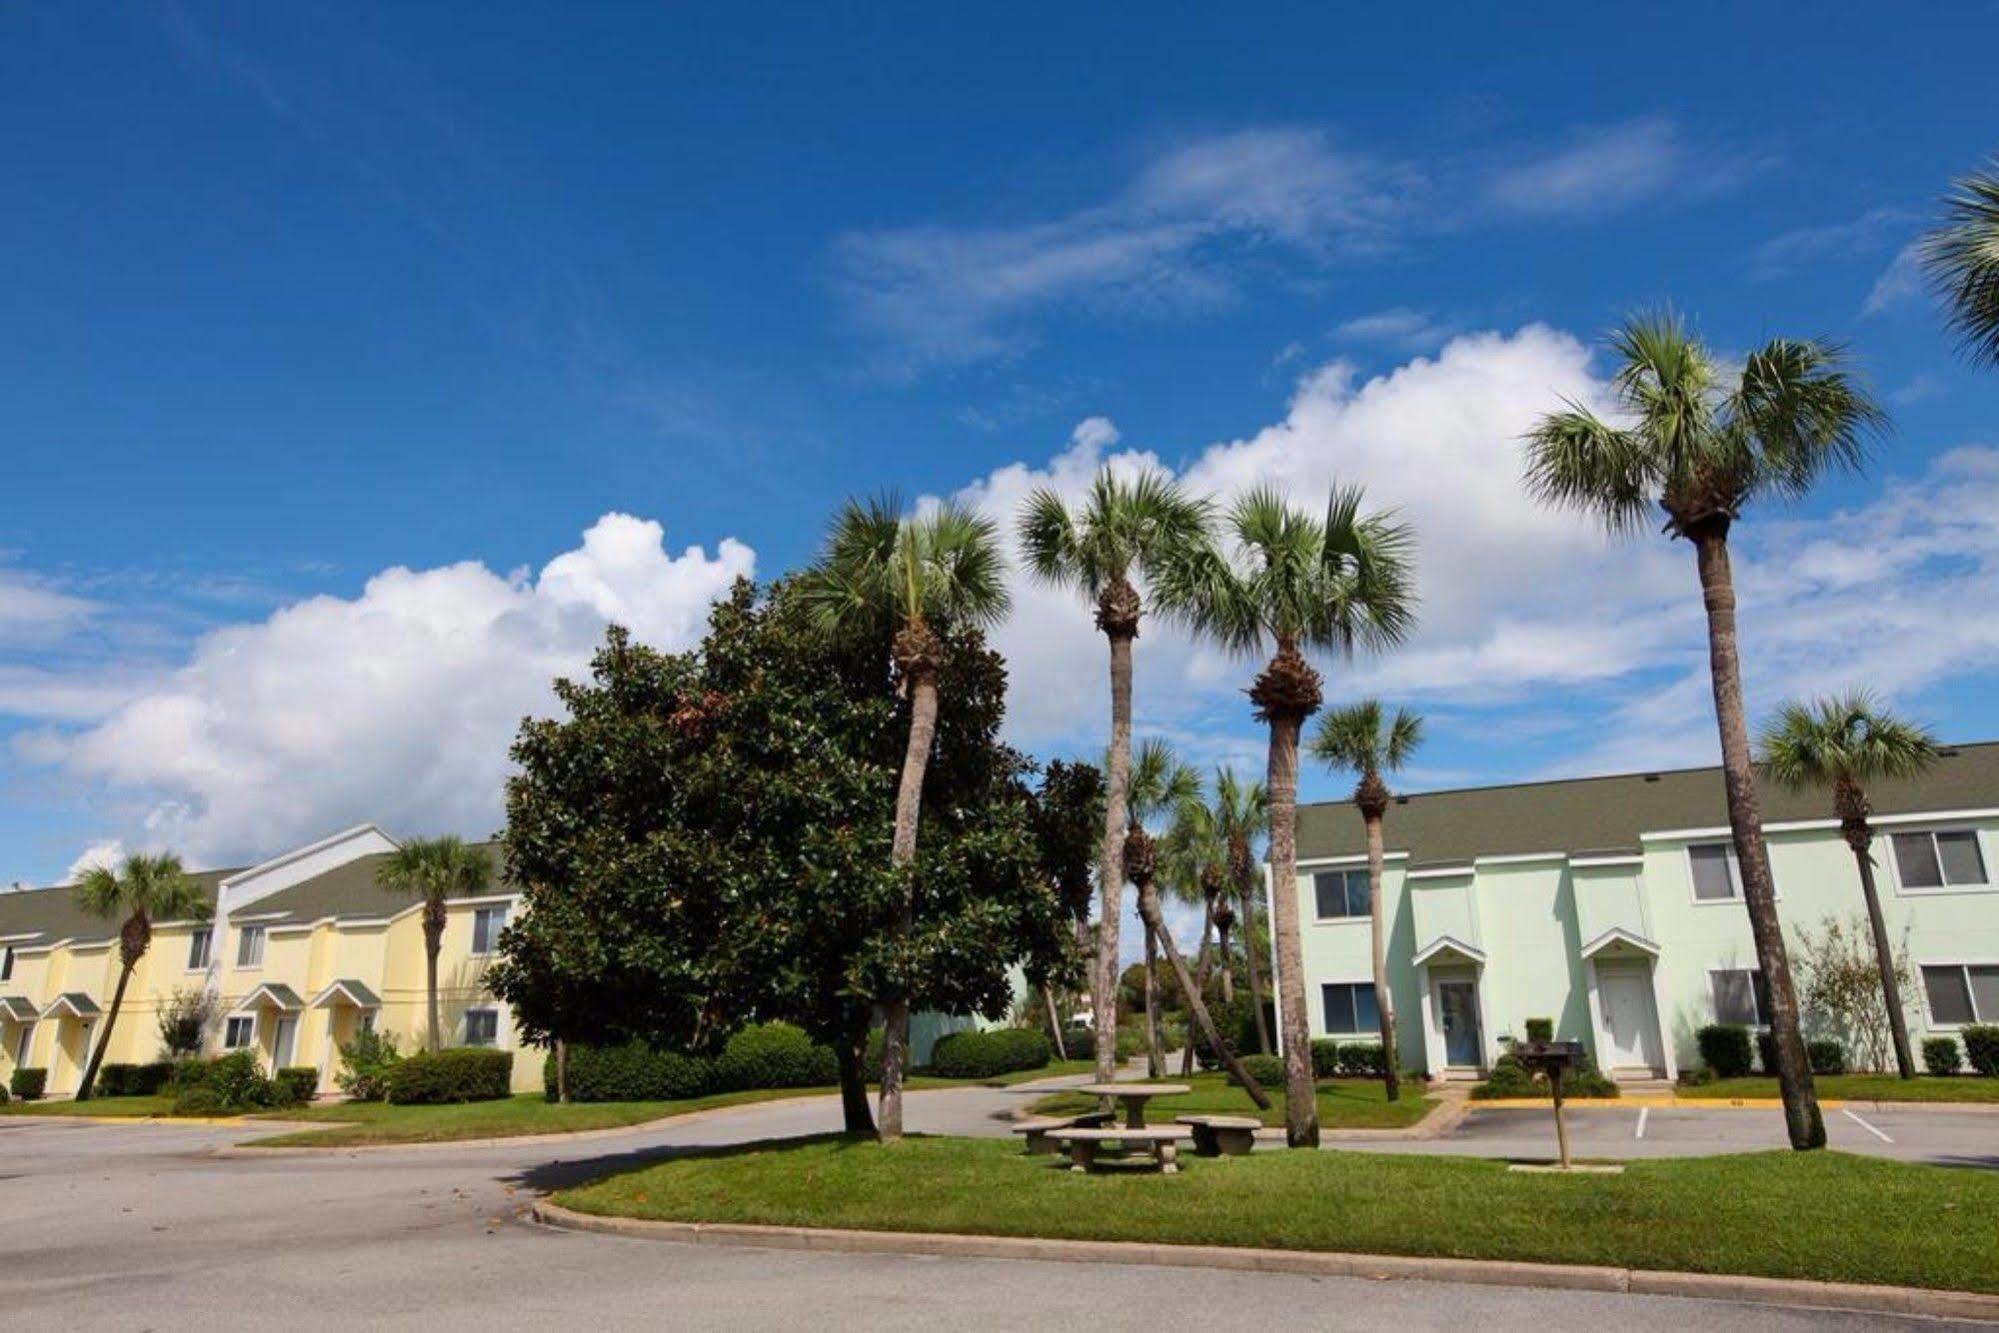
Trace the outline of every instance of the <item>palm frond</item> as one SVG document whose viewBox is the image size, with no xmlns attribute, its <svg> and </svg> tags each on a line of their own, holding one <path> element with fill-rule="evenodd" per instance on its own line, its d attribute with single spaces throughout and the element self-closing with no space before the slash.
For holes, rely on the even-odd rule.
<svg viewBox="0 0 1999 1333">
<path fill-rule="evenodd" d="M 1200 780 L 1198 772 L 1182 761 L 1169 743 L 1157 738 L 1146 738 L 1135 747 L 1132 755 L 1127 790 L 1128 809 L 1133 822 L 1141 824 L 1200 795 Z"/>
<path fill-rule="evenodd" d="M 1922 240 L 1919 259 L 1948 308 L 1950 326 L 1959 337 L 1965 352 L 1975 363 L 1999 367 L 1999 155 L 1980 169 L 1959 180 L 1944 204 L 1944 219 L 1940 226 Z"/>
<path fill-rule="evenodd" d="M 1641 440 L 1633 433 L 1610 426 L 1577 404 L 1567 410 L 1543 417 L 1526 435 L 1527 459 L 1525 482 L 1529 494 L 1545 503 L 1582 512 L 1598 519 L 1613 535 L 1638 531 L 1648 518 L 1656 482 L 1656 468 Z"/>
<path fill-rule="evenodd" d="M 1758 762 L 1774 781 L 1795 791 L 1843 782 L 1864 785 L 1878 779 L 1909 780 L 1930 770 L 1941 754 L 1936 738 L 1921 726 L 1896 716 L 1863 689 L 1848 693 L 1783 704 L 1763 729 L 1758 742 Z"/>
<path fill-rule="evenodd" d="M 1745 362 L 1741 378 L 1726 407 L 1724 434 L 1742 436 L 1754 479 L 1750 488 L 1791 496 L 1801 495 L 1828 470 L 1857 470 L 1865 460 L 1867 439 L 1886 428 L 1887 415 L 1852 374 L 1845 349 L 1836 344 L 1778 337 L 1752 353 Z"/>
</svg>

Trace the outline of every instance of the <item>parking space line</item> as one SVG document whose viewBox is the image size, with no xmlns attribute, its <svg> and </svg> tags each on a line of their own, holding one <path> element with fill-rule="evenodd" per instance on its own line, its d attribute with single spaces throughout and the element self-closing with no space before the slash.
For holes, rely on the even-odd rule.
<svg viewBox="0 0 1999 1333">
<path fill-rule="evenodd" d="M 1634 1137 L 1641 1140 L 1644 1136 L 1650 1107 L 1640 1107 Z"/>
<path fill-rule="evenodd" d="M 1884 1132 L 1856 1114 L 1852 1110 L 1843 1108 L 1842 1113 L 1854 1122 L 1883 1142 L 1893 1144 L 1894 1140 Z"/>
</svg>

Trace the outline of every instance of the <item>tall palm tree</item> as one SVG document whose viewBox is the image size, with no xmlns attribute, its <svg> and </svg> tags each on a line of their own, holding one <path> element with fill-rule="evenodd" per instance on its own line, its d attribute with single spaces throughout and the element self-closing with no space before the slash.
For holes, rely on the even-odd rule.
<svg viewBox="0 0 1999 1333">
<path fill-rule="evenodd" d="M 1168 743 L 1150 738 L 1139 746 L 1132 765 L 1128 795 L 1131 817 L 1124 841 L 1123 874 L 1137 887 L 1139 912 L 1148 936 L 1166 956 L 1195 1023 L 1207 1043 L 1260 1109 L 1269 1107 L 1267 1095 L 1222 1038 L 1205 1001 L 1165 923 L 1156 879 L 1159 866 L 1159 849 L 1143 825 L 1149 819 L 1198 796 L 1200 779 L 1193 769 L 1178 760 Z"/>
<path fill-rule="evenodd" d="M 1382 879 L 1385 855 L 1383 825 L 1391 794 L 1381 774 L 1399 771 L 1421 741 L 1422 723 L 1418 715 L 1400 708 L 1385 726 L 1381 701 L 1369 698 L 1323 716 L 1311 746 L 1313 756 L 1331 767 L 1359 774 L 1352 798 L 1365 824 L 1370 885 L 1370 914 L 1373 977 L 1384 1056 L 1387 1100 L 1399 1100 L 1399 1061 L 1393 999 L 1387 972 Z"/>
<path fill-rule="evenodd" d="M 1734 588 L 1728 548 L 1729 530 L 1751 500 L 1800 495 L 1828 471 L 1859 466 L 1868 436 L 1884 424 L 1884 414 L 1852 376 L 1840 348 L 1807 340 L 1777 339 L 1752 352 L 1737 370 L 1726 367 L 1671 314 L 1628 322 L 1612 339 L 1620 365 L 1612 382 L 1619 423 L 1607 423 L 1580 405 L 1543 417 L 1527 435 L 1526 487 L 1538 500 L 1595 515 L 1614 534 L 1633 534 L 1662 510 L 1667 535 L 1688 540 L 1694 549 L 1707 619 L 1711 679 L 1723 762 L 1726 802 L 1754 941 L 1771 1003 L 1770 1017 L 1789 1138 L 1797 1150 L 1823 1147 L 1826 1134 L 1800 1032 L 1796 996 L 1774 898 L 1742 694 Z"/>
<path fill-rule="evenodd" d="M 1213 811 L 1226 846 L 1229 882 L 1242 908 L 1238 925 L 1242 941 L 1246 975 L 1260 1053 L 1267 1055 L 1273 1051 L 1264 1011 L 1263 962 L 1258 941 L 1256 906 L 1261 887 L 1255 860 L 1255 842 L 1268 828 L 1268 804 L 1265 786 L 1255 781 L 1243 782 L 1229 765 L 1216 769 Z"/>
<path fill-rule="evenodd" d="M 87 914 L 107 921 L 123 918 L 119 933 L 121 971 L 97 1042 L 91 1054 L 74 1099 L 90 1100 L 133 972 L 150 947 L 154 922 L 164 920 L 208 920 L 212 907 L 197 883 L 186 873 L 178 857 L 170 854 L 128 854 L 118 870 L 98 865 L 87 871 L 76 888 L 77 905 Z"/>
<path fill-rule="evenodd" d="M 891 866 L 904 868 L 914 860 L 925 776 L 937 727 L 939 671 L 945 647 L 941 632 L 953 626 L 985 626 L 1002 619 L 1008 607 L 1004 564 L 993 523 L 960 506 L 947 503 L 913 516 L 904 516 L 894 496 L 848 502 L 837 517 L 819 561 L 803 582 L 802 592 L 811 622 L 822 633 L 855 641 L 887 643 L 900 686 L 910 703 L 910 722 L 897 796 L 891 854 Z M 884 1141 L 900 1140 L 903 1130 L 903 1090 L 909 1041 L 910 1003 L 903 989 L 884 997 L 884 1064 L 878 1104 L 878 1133 Z M 905 938 L 913 927 L 914 900 L 905 893 L 897 929 Z"/>
<path fill-rule="evenodd" d="M 1983 169 L 1958 180 L 1955 192 L 1945 200 L 1945 221 L 1924 239 L 1919 254 L 1931 278 L 1950 305 L 1950 321 L 1974 362 L 1999 367 L 1999 157 L 1992 158 Z"/>
<path fill-rule="evenodd" d="M 1100 1037 L 1115 1032 L 1123 862 L 1131 762 L 1132 654 L 1145 606 L 1133 578 L 1148 577 L 1167 562 L 1184 559 L 1207 539 L 1207 505 L 1186 496 L 1170 478 L 1150 470 L 1121 478 L 1106 468 L 1098 472 L 1081 507 L 1073 511 L 1054 491 L 1038 490 L 1029 499 L 1019 519 L 1019 540 L 1030 570 L 1046 581 L 1075 588 L 1095 602 L 1095 621 L 1109 644 L 1111 723 L 1100 877 L 1100 919 L 1092 992 L 1093 1026 L 1100 1035 L 1095 1056 L 1099 1081 L 1109 1082 L 1115 1073 L 1115 1046 Z"/>
<path fill-rule="evenodd" d="M 1232 504 L 1226 525 L 1237 554 L 1199 553 L 1174 565 L 1166 578 L 1172 601 L 1199 631 L 1237 653 L 1274 652 L 1248 692 L 1257 717 L 1269 728 L 1268 762 L 1269 852 L 1279 1004 L 1288 1089 L 1287 1140 L 1294 1147 L 1317 1146 L 1319 1133 L 1309 1041 L 1298 906 L 1295 832 L 1299 737 L 1304 723 L 1321 705 L 1321 677 L 1303 655 L 1310 648 L 1345 655 L 1400 643 L 1413 623 L 1412 532 L 1389 514 L 1362 514 L 1364 495 L 1359 487 L 1334 487 L 1323 519 L 1294 509 L 1276 489 L 1257 487 Z"/>
<path fill-rule="evenodd" d="M 449 899 L 474 896 L 488 886 L 494 873 L 492 859 L 485 849 L 467 844 L 453 835 L 439 838 L 411 840 L 389 855 L 377 870 L 377 882 L 393 894 L 421 897 L 426 963 L 428 1047 L 433 1052 L 441 1048 L 441 1025 L 438 964 Z"/>
<path fill-rule="evenodd" d="M 1777 782 L 1793 790 L 1830 786 L 1841 830 L 1855 858 L 1872 931 L 1883 993 L 1900 1077 L 1912 1080 L 1916 1073 L 1890 941 L 1876 885 L 1870 849 L 1872 834 L 1866 784 L 1883 779 L 1906 780 L 1925 774 L 1940 756 L 1937 741 L 1927 730 L 1892 715 L 1865 692 L 1785 704 L 1764 729 L 1759 744 L 1761 765 Z"/>
<path fill-rule="evenodd" d="M 1206 998 L 1212 965 L 1219 960 L 1223 1003 L 1233 1002 L 1230 942 L 1235 922 L 1229 874 L 1228 846 L 1214 807 L 1197 793 L 1179 804 L 1168 832 L 1158 843 L 1159 869 L 1165 892 L 1180 903 L 1201 909 L 1203 928 L 1193 975 L 1195 989 Z M 1182 1053 L 1182 1076 L 1192 1072 L 1197 1043 L 1191 1031 Z"/>
</svg>

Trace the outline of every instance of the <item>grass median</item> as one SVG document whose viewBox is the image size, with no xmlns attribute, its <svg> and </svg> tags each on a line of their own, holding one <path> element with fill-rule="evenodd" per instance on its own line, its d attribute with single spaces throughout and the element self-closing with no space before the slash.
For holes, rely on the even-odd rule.
<svg viewBox="0 0 1999 1333">
<path fill-rule="evenodd" d="M 1317 1084 L 1320 1124 L 1327 1129 L 1402 1129 L 1423 1119 L 1436 1102 L 1423 1094 L 1421 1084 L 1405 1083 L 1398 1102 L 1387 1101 L 1383 1082 L 1370 1079 L 1330 1079 Z M 1267 1126 L 1285 1125 L 1286 1097 L 1282 1086 L 1265 1088 L 1273 1104 L 1268 1110 L 1258 1111 L 1243 1088 L 1228 1083 L 1223 1073 L 1198 1073 L 1186 1079 L 1167 1077 L 1160 1081 L 1190 1085 L 1191 1093 L 1156 1098 L 1147 1103 L 1146 1115 L 1148 1124 L 1171 1124 L 1174 1116 L 1185 1114 L 1228 1114 L 1259 1117 Z M 1040 1114 L 1069 1115 L 1095 1109 L 1098 1099 L 1079 1093 L 1062 1091 L 1036 1102 L 1031 1109 Z"/>
<path fill-rule="evenodd" d="M 1967 1076 L 1944 1077 L 1920 1076 L 1906 1081 L 1893 1074 L 1815 1075 L 1815 1087 L 1821 1098 L 1856 1101 L 1999 1104 L 1999 1078 Z M 1684 1100 L 1775 1099 L 1781 1095 L 1775 1077 L 1747 1077 L 1716 1080 L 1706 1084 L 1676 1087 L 1675 1094 Z"/>
<path fill-rule="evenodd" d="M 1209 1245 L 1586 1264 L 1999 1292 L 1999 1173 L 1896 1162 L 1829 1152 L 1784 1152 L 1629 1163 L 1623 1175 L 1562 1176 L 1512 1173 L 1495 1161 L 1350 1152 L 1260 1151 L 1243 1158 L 1182 1159 L 1179 1176 L 1120 1171 L 1075 1175 L 1060 1158 L 1023 1156 L 1015 1143 L 955 1138 L 912 1138 L 895 1145 L 837 1138 L 765 1145 L 673 1159 L 561 1192 L 554 1202 L 587 1213 L 669 1220 Z"/>
<path fill-rule="evenodd" d="M 126 1118 L 150 1118 L 170 1115 L 174 1104 L 174 1097 L 166 1095 L 92 1097 L 89 1101 L 59 1100 L 10 1101 L 0 1107 L 0 1115 L 31 1116 Z"/>
</svg>

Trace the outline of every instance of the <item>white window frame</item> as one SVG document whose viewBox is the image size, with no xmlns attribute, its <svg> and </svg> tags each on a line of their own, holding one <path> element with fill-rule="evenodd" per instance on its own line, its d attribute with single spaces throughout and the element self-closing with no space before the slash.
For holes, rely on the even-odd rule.
<svg viewBox="0 0 1999 1333">
<path fill-rule="evenodd" d="M 1324 1036 L 1335 1038 L 1364 1038 L 1372 1035 L 1378 1042 L 1380 1034 L 1379 1026 L 1372 1028 L 1356 1028 L 1350 1031 L 1338 1032 L 1325 1025 L 1325 989 L 1330 986 L 1340 986 L 1352 988 L 1367 987 L 1373 990 L 1374 984 L 1372 977 L 1327 979 L 1319 983 L 1319 1014 Z M 1354 1003 L 1355 1021 L 1359 1024 L 1357 996 Z M 1377 1016 L 1379 1013 L 1379 996 L 1377 995 Z"/>
<path fill-rule="evenodd" d="M 258 1025 L 255 1013 L 244 1015 L 229 1015 L 225 1017 L 223 1036 L 223 1050 L 255 1049 Z M 245 1025 L 245 1036 L 242 1042 L 231 1042 L 230 1035 L 238 1023 Z"/>
<path fill-rule="evenodd" d="M 1702 840 L 1688 844 L 1682 852 L 1688 876 L 1690 900 L 1695 906 L 1710 906 L 1724 904 L 1741 904 L 1744 900 L 1743 886 L 1738 854 L 1731 840 Z M 1722 898 L 1705 898 L 1700 896 L 1694 861 L 1694 850 L 1709 848 L 1719 846 L 1725 849 L 1725 864 L 1733 892 L 1733 896 Z"/>
<path fill-rule="evenodd" d="M 490 1005 L 471 1006 L 464 1011 L 462 1026 L 464 1041 L 467 1046 L 475 1046 L 485 1049 L 501 1049 L 501 1024 L 499 1007 Z M 491 1015 L 493 1024 L 493 1034 L 490 1042 L 476 1042 L 472 1039 L 471 1024 L 474 1015 Z"/>
<path fill-rule="evenodd" d="M 1913 828 L 1894 828 L 1883 831 L 1888 847 L 1888 860 L 1898 896 L 1915 897 L 1960 894 L 1989 893 L 1999 889 L 1999 884 L 1995 884 L 1985 831 L 1965 825 L 1940 824 Z M 1952 885 L 1947 883 L 1932 887 L 1912 886 L 1905 883 L 1894 841 L 1896 837 L 1918 835 L 1930 837 L 1941 877 L 1943 864 L 1941 850 L 1934 842 L 1939 834 L 1971 834 L 1986 878 L 1982 883 Z"/>
<path fill-rule="evenodd" d="M 475 957 L 488 957 L 497 952 L 498 938 L 509 922 L 510 912 L 506 905 L 474 907 L 473 912 L 471 954 Z M 480 947 L 480 921 L 489 919 L 496 922 L 486 940 L 484 949 Z"/>
<path fill-rule="evenodd" d="M 15 1047 L 15 1059 L 16 1067 L 27 1067 L 32 1050 L 33 1040 L 38 1024 L 37 1020 L 31 1019 L 21 1024 Z"/>
<path fill-rule="evenodd" d="M 192 929 L 190 936 L 188 958 L 185 970 L 190 973 L 206 971 L 213 960 L 213 929 L 209 926 L 197 926 Z"/>
<path fill-rule="evenodd" d="M 1347 867 L 1333 866 L 1317 868 L 1309 872 L 1313 899 L 1315 924 L 1348 924 L 1354 922 L 1371 922 L 1371 913 L 1352 914 L 1348 913 L 1335 916 L 1319 915 L 1318 880 L 1319 875 L 1334 875 L 1349 876 L 1358 874 L 1365 880 L 1370 872 L 1364 867 Z"/>
<path fill-rule="evenodd" d="M 239 927 L 238 946 L 236 956 L 236 967 L 240 970 L 258 970 L 263 965 L 267 943 L 267 928 L 261 924 L 247 924 Z M 246 953 L 255 955 L 246 961 Z M 250 946 L 254 940 L 254 949 Z"/>
<path fill-rule="evenodd" d="M 1941 1032 L 1959 1032 L 1966 1026 L 1999 1023 L 1999 1014 L 1988 1015 L 1980 1013 L 1976 994 L 1971 987 L 1967 969 L 1999 966 L 1999 959 L 1985 958 L 1923 960 L 1916 964 L 1916 979 L 1921 990 L 1925 1016 L 1929 1030 Z M 1954 968 L 1964 974 L 1967 998 L 1973 1014 L 1969 1024 L 1942 1022 L 1935 1019 L 1931 1006 L 1925 972 L 1931 968 L 1943 969 Z"/>
<path fill-rule="evenodd" d="M 1714 967 L 1707 969 L 1709 985 L 1707 998 L 1713 1021 L 1717 1023 L 1731 1023 L 1735 1021 L 1721 1016 L 1715 1003 L 1715 978 L 1719 975 L 1729 973 L 1742 973 L 1750 977 L 1750 997 L 1755 1016 L 1754 1021 L 1744 1025 L 1756 1032 L 1769 1030 L 1768 1016 L 1763 1011 L 1764 1007 L 1758 993 L 1754 978 L 1761 974 L 1760 966 L 1734 966 L 1730 967 Z"/>
</svg>

